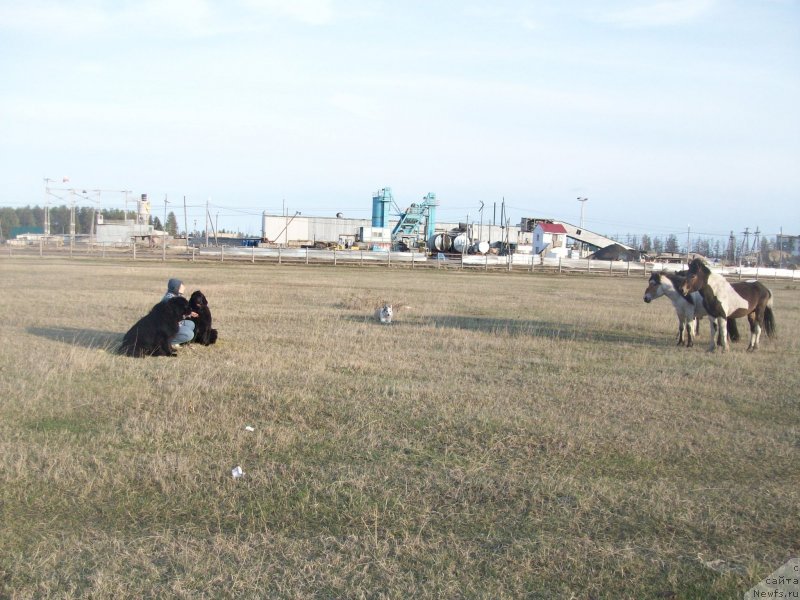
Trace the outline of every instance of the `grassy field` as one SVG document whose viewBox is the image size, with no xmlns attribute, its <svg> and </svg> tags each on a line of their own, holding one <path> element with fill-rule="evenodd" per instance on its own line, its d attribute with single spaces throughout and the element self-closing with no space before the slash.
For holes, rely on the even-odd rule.
<svg viewBox="0 0 800 600">
<path fill-rule="evenodd" d="M 121 261 L 0 258 L 3 312 L 0 343 L 0 597 L 571 598 L 737 598 L 800 551 L 800 291 L 797 285 L 772 281 L 779 336 L 751 355 L 740 342 L 726 354 L 706 352 L 707 325 L 694 349 L 675 348 L 676 318 L 667 299 L 643 304 L 644 278 L 184 263 L 135 264 Z M 182 348 L 177 358 L 129 359 L 111 351 L 124 332 L 160 298 L 170 276 L 206 293 L 221 337 L 217 346 Z M 395 323 L 384 327 L 368 318 L 383 299 L 395 304 Z M 230 473 L 237 464 L 247 473 L 236 481 Z"/>
</svg>

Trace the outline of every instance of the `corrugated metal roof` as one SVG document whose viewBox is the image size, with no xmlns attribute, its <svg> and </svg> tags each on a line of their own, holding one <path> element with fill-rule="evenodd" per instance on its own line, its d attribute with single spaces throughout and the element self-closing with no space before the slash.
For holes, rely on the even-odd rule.
<svg viewBox="0 0 800 600">
<path fill-rule="evenodd" d="M 558 223 L 540 223 L 536 226 L 541 228 L 544 233 L 551 233 L 560 234 L 567 233 L 567 231 L 562 224 Z"/>
</svg>

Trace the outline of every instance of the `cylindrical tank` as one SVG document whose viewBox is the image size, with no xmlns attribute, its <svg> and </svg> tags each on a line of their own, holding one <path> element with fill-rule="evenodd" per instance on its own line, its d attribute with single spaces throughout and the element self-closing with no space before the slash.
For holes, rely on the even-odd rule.
<svg viewBox="0 0 800 600">
<path fill-rule="evenodd" d="M 373 194 L 372 221 L 372 227 L 384 228 L 386 227 L 389 214 L 389 205 L 392 200 L 391 189 L 387 187 L 378 191 Z"/>
<path fill-rule="evenodd" d="M 150 215 L 150 204 L 148 199 L 147 194 L 141 194 L 141 198 L 138 203 L 137 210 L 137 223 L 144 224 L 148 223 Z"/>
<path fill-rule="evenodd" d="M 439 252 L 449 252 L 452 248 L 452 239 L 445 233 L 439 233 L 430 238 L 428 242 L 430 249 Z"/>
<path fill-rule="evenodd" d="M 484 241 L 481 241 L 476 244 L 477 249 L 477 253 L 484 254 L 488 253 L 490 246 L 488 242 Z"/>
<path fill-rule="evenodd" d="M 464 232 L 455 236 L 452 241 L 452 247 L 455 252 L 462 253 L 466 251 L 470 244 L 469 238 Z"/>
</svg>

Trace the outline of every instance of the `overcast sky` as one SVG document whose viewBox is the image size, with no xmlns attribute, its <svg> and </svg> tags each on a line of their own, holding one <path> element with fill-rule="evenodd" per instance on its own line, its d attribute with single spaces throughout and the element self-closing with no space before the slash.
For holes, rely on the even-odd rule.
<svg viewBox="0 0 800 600">
<path fill-rule="evenodd" d="M 186 195 L 190 222 L 203 219 L 205 202 L 221 228 L 259 233 L 261 211 L 369 218 L 373 191 L 389 186 L 400 209 L 434 191 L 442 220 L 476 220 L 483 201 L 485 222 L 504 199 L 513 223 L 522 216 L 553 217 L 578 224 L 581 197 L 585 197 L 585 227 L 604 233 L 700 233 L 722 235 L 759 227 L 764 234 L 800 232 L 800 0 L 778 0 L 420 1 L 339 0 L 60 0 L 0 1 L 0 206 L 44 205 L 46 177 L 53 187 L 113 190 L 99 195 L 103 208 L 122 208 L 122 190 L 150 194 L 155 215 L 162 216 L 165 196 L 178 215 Z"/>
</svg>

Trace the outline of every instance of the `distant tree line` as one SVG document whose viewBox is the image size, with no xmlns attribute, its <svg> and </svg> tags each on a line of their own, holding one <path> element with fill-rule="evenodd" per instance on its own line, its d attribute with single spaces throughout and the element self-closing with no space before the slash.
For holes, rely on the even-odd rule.
<svg viewBox="0 0 800 600">
<path fill-rule="evenodd" d="M 19 208 L 0 207 L 0 238 L 9 239 L 12 230 L 19 228 L 44 228 L 45 222 L 45 209 L 38 206 L 33 207 L 27 206 Z M 54 235 L 65 235 L 70 233 L 71 208 L 65 205 L 49 207 L 50 223 L 50 233 Z M 75 206 L 75 234 L 91 234 L 93 222 L 98 212 L 95 208 Z M 102 209 L 98 211 L 106 221 L 136 220 L 136 212 L 117 209 Z M 178 234 L 178 223 L 174 212 L 170 212 L 167 216 L 166 231 L 173 236 Z M 150 215 L 148 223 L 158 230 L 163 230 L 163 226 L 159 219 Z"/>
<path fill-rule="evenodd" d="M 732 234 L 726 239 L 699 236 L 690 240 L 690 247 L 687 251 L 712 259 L 732 264 L 745 263 L 777 266 L 780 261 L 780 254 L 777 240 L 763 236 L 759 238 L 752 236 L 741 239 Z M 653 256 L 668 253 L 687 253 L 686 243 L 681 244 L 676 234 L 670 234 L 665 237 L 652 237 L 645 233 L 640 236 L 628 234 L 625 243 L 648 255 Z M 787 260 L 786 252 L 783 261 Z"/>
</svg>

